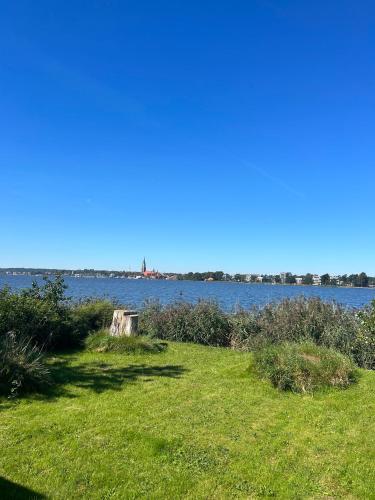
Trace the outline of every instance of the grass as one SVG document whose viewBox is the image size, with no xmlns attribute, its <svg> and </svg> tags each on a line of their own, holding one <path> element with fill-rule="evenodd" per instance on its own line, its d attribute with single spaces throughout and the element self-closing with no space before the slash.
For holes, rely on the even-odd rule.
<svg viewBox="0 0 375 500">
<path fill-rule="evenodd" d="M 51 375 L 57 383 L 46 394 L 24 398 L 16 402 L 0 400 L 0 497 L 16 490 L 19 498 L 30 498 L 30 492 L 52 498 L 129 499 L 134 498 L 248 498 L 265 497 L 294 498 L 375 498 L 375 424 L 375 372 L 364 371 L 359 383 L 345 390 L 330 389 L 310 395 L 298 395 L 275 390 L 270 383 L 258 379 L 252 370 L 252 354 L 196 345 L 169 343 L 167 350 L 158 354 L 128 355 L 86 352 L 62 355 L 51 359 Z"/>
<path fill-rule="evenodd" d="M 92 332 L 85 340 L 85 345 L 87 350 L 97 352 L 107 352 L 127 354 L 158 353 L 166 349 L 168 344 L 164 342 L 158 342 L 142 336 L 111 336 L 108 330 L 103 329 L 96 332 Z"/>
<path fill-rule="evenodd" d="M 359 371 L 351 359 L 336 351 L 309 342 L 299 343 L 286 343 L 268 346 L 256 352 L 255 357 L 256 366 L 261 375 L 270 380 L 275 387 L 284 390 L 290 390 L 294 392 L 312 392 L 327 387 L 333 387 L 346 388 L 359 380 Z"/>
</svg>

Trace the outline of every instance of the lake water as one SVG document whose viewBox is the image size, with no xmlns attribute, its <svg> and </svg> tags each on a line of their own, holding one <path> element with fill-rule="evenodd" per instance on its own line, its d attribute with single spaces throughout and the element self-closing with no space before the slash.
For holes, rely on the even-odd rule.
<svg viewBox="0 0 375 500">
<path fill-rule="evenodd" d="M 201 299 L 209 299 L 217 301 L 222 308 L 229 312 L 239 305 L 246 308 L 256 305 L 264 305 L 272 301 L 277 301 L 287 297 L 296 297 L 302 295 L 309 297 L 320 297 L 326 301 L 334 300 L 346 306 L 358 308 L 363 306 L 375 299 L 375 289 L 343 288 L 308 286 L 298 286 L 217 282 L 168 281 L 160 280 L 143 280 L 104 278 L 81 278 L 65 277 L 65 282 L 68 286 L 67 295 L 75 299 L 90 297 L 105 297 L 115 299 L 123 304 L 135 307 L 141 306 L 146 299 L 159 299 L 163 304 L 179 300 L 195 302 Z M 42 281 L 41 277 L 0 275 L 0 288 L 7 284 L 13 289 L 21 289 L 30 286 L 33 280 Z"/>
</svg>

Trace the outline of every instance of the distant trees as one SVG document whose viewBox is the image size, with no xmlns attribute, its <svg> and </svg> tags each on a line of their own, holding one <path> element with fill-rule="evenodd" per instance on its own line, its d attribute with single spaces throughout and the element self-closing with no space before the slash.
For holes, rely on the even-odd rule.
<svg viewBox="0 0 375 500">
<path fill-rule="evenodd" d="M 289 272 L 274 275 L 266 274 L 247 274 L 237 273 L 233 275 L 228 274 L 221 271 L 208 271 L 206 272 L 170 273 L 160 274 L 160 279 L 172 276 L 176 279 L 182 280 L 203 281 L 208 279 L 216 281 L 229 281 L 259 283 L 276 283 L 297 284 L 297 276 Z M 61 270 L 63 271 L 47 269 L 19 268 L 0 268 L 0 274 L 4 274 L 51 275 L 58 274 L 77 277 L 95 277 L 124 278 L 141 276 L 141 272 L 99 270 L 89 269 Z M 365 272 L 356 274 L 333 276 L 326 273 L 320 276 L 321 285 L 366 287 L 375 286 L 375 277 L 368 276 Z M 311 285 L 320 282 L 316 275 L 307 272 L 305 275 L 298 275 L 298 284 Z"/>
<path fill-rule="evenodd" d="M 218 271 L 211 273 L 211 277 L 216 281 L 221 281 L 223 279 L 224 273 L 223 271 Z"/>
<path fill-rule="evenodd" d="M 341 284 L 345 286 L 349 284 L 349 280 L 347 274 L 344 275 L 340 276 L 339 275 L 339 279 L 341 283 Z"/>
<path fill-rule="evenodd" d="M 209 279 L 217 281 L 225 281 L 248 282 L 255 283 L 261 281 L 264 283 L 281 283 L 281 279 L 280 275 L 263 275 L 253 274 L 247 275 L 239 273 L 232 275 L 226 274 L 221 271 L 211 272 L 195 273 L 191 272 L 178 275 L 178 279 L 183 279 L 197 281 L 203 281 Z M 375 278 L 369 278 L 365 272 L 359 274 L 355 274 L 338 276 L 331 276 L 327 273 L 320 275 L 321 285 L 326 286 L 330 285 L 335 286 L 346 286 L 367 287 L 370 285 L 375 284 Z M 314 276 L 311 272 L 304 275 L 299 275 L 302 279 L 302 284 L 307 285 L 314 285 Z M 284 283 L 289 284 L 296 284 L 296 275 L 289 272 L 285 274 L 285 279 Z M 258 279 L 261 275 L 262 279 Z"/>
<path fill-rule="evenodd" d="M 308 273 L 302 277 L 302 283 L 306 285 L 312 285 L 313 283 L 313 275 L 310 273 Z"/>
<path fill-rule="evenodd" d="M 330 277 L 328 273 L 321 275 L 321 285 L 325 286 L 330 284 Z"/>
<path fill-rule="evenodd" d="M 359 274 L 353 274 L 349 275 L 346 279 L 346 284 L 357 287 L 368 287 L 370 282 L 369 278 L 366 273 L 362 272 Z M 345 277 L 340 277 L 343 278 Z"/>
<path fill-rule="evenodd" d="M 287 273 L 285 279 L 285 283 L 288 284 L 296 284 L 296 279 L 295 275 L 291 274 L 292 273 Z"/>
<path fill-rule="evenodd" d="M 226 274 L 222 271 L 217 271 L 213 272 L 210 271 L 206 272 L 201 272 L 203 273 L 198 272 L 192 273 L 194 272 L 189 272 L 185 274 L 178 274 L 177 277 L 180 280 L 203 281 L 209 279 L 211 279 L 215 281 L 221 281 L 228 277 L 230 275 L 224 275 Z"/>
<path fill-rule="evenodd" d="M 348 276 L 348 281 L 347 283 L 348 285 L 357 286 L 358 279 L 358 275 L 352 274 Z"/>
<path fill-rule="evenodd" d="M 369 279 L 366 273 L 365 272 L 361 272 L 357 277 L 356 284 L 356 286 L 363 287 L 368 287 L 369 283 Z"/>
</svg>

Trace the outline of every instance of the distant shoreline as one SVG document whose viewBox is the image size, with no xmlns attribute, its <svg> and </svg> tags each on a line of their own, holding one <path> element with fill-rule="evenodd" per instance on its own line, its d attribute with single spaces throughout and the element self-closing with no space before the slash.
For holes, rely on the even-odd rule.
<svg viewBox="0 0 375 500">
<path fill-rule="evenodd" d="M 63 278 L 76 279 L 123 279 L 135 281 L 139 280 L 143 282 L 148 281 L 169 281 L 180 282 L 219 284 L 217 283 L 265 286 L 264 285 L 272 286 L 287 287 L 298 287 L 321 288 L 325 289 L 329 288 L 338 289 L 342 288 L 349 289 L 366 289 L 375 290 L 375 285 L 370 285 L 365 287 L 346 285 L 322 285 L 308 284 L 286 283 L 252 282 L 229 280 L 208 280 L 178 279 L 165 279 L 150 278 L 141 276 L 137 279 L 129 276 L 120 276 L 92 275 L 88 274 L 84 275 L 77 275 L 61 272 L 57 270 L 46 270 L 46 272 L 36 272 L 39 270 L 27 271 L 5 271 L 0 269 L 0 276 L 14 278 L 21 277 L 36 278 L 51 277 L 57 274 L 61 274 Z"/>
</svg>

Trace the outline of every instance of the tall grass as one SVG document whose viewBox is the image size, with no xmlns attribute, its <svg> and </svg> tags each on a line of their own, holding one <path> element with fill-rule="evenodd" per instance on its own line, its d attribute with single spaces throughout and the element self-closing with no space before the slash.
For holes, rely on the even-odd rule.
<svg viewBox="0 0 375 500">
<path fill-rule="evenodd" d="M 375 368 L 375 299 L 370 305 L 357 313 L 357 318 L 359 322 L 359 327 L 356 338 L 356 341 L 353 348 L 353 354 L 359 366 L 374 370 Z"/>
<path fill-rule="evenodd" d="M 295 299 L 286 299 L 280 302 L 271 303 L 263 307 L 255 307 L 249 310 L 240 310 L 233 314 L 225 314 L 215 303 L 204 301 L 199 302 L 195 305 L 183 302 L 163 306 L 158 302 L 147 303 L 140 314 L 140 327 L 143 334 L 169 340 L 200 343 L 205 345 L 230 346 L 235 350 L 254 351 L 269 345 L 275 345 L 285 342 L 312 342 L 317 345 L 333 349 L 349 357 L 361 367 L 375 369 L 375 302 L 370 307 L 358 312 L 344 307 L 334 302 L 327 303 L 318 298 L 299 297 Z"/>
<path fill-rule="evenodd" d="M 77 303 L 73 303 L 70 308 L 69 315 L 69 319 L 72 330 L 76 336 L 78 343 L 82 343 L 87 336 L 89 332 L 98 331 L 98 330 L 107 328 L 110 326 L 113 315 L 114 305 L 110 300 L 104 299 L 87 299 Z"/>
<path fill-rule="evenodd" d="M 331 349 L 316 345 L 312 342 L 296 343 L 285 342 L 278 345 L 271 345 L 260 350 L 255 353 L 255 362 L 260 373 L 271 381 L 274 386 L 280 389 L 296 392 L 312 392 L 325 387 L 345 388 L 358 380 L 358 372 L 352 360 L 348 357 Z"/>
<path fill-rule="evenodd" d="M 11 332 L 0 337 L 0 393 L 15 396 L 24 391 L 36 389 L 44 385 L 49 383 L 49 370 L 43 360 L 43 354 L 41 349 L 33 343 L 30 337 L 18 337 Z"/>
<path fill-rule="evenodd" d="M 195 305 L 184 302 L 178 302 L 163 306 L 158 302 L 153 302 L 146 304 L 140 315 L 140 331 L 145 335 L 162 339 L 184 342 L 193 342 L 213 346 L 228 346 L 230 339 L 230 326 L 229 317 L 219 307 L 216 303 L 205 301 L 200 301 Z"/>
<path fill-rule="evenodd" d="M 108 330 L 103 329 L 92 333 L 85 339 L 85 346 L 87 350 L 95 352 L 110 352 L 122 354 L 133 354 L 156 353 L 164 351 L 167 347 L 166 343 L 152 341 L 151 339 L 138 336 L 110 336 Z"/>
<path fill-rule="evenodd" d="M 360 361 L 356 347 L 360 328 L 360 324 L 356 313 L 334 302 L 327 303 L 318 298 L 310 298 L 300 297 L 296 299 L 286 299 L 277 303 L 271 303 L 262 308 L 254 308 L 250 311 L 240 311 L 231 317 L 231 344 L 233 348 L 244 350 L 255 350 L 270 344 L 278 344 L 284 342 L 299 342 L 310 341 L 322 346 L 335 349 L 340 352 L 353 358 L 356 362 Z"/>
</svg>

